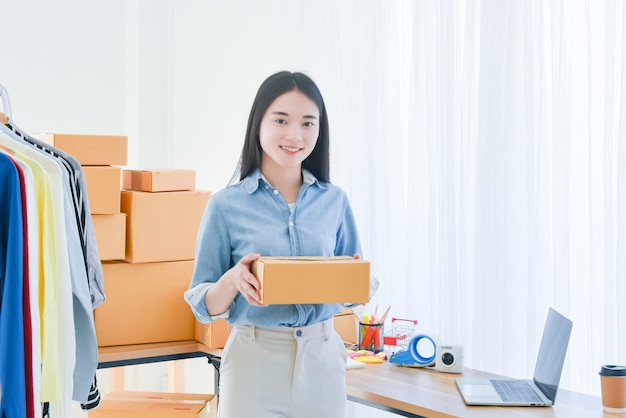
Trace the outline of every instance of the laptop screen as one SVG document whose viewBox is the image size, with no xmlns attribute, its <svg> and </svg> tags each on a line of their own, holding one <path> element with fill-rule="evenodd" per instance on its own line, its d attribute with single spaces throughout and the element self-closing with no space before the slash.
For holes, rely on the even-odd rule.
<svg viewBox="0 0 626 418">
<path fill-rule="evenodd" d="M 546 322 L 535 369 L 534 376 L 535 383 L 554 404 L 567 349 L 572 327 L 572 322 L 552 308 L 550 308 Z"/>
</svg>

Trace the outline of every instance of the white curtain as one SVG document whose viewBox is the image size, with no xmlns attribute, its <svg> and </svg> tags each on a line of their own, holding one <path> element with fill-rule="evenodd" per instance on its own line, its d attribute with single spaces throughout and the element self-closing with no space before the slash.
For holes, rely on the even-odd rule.
<svg viewBox="0 0 626 418">
<path fill-rule="evenodd" d="M 419 329 L 437 334 L 443 340 L 464 345 L 466 366 L 516 377 L 532 376 L 546 314 L 550 305 L 575 322 L 561 383 L 563 388 L 599 395 L 599 366 L 608 363 L 626 363 L 626 207 L 626 85 L 624 5 L 621 1 L 560 0 L 498 1 L 400 1 L 388 2 L 353 0 L 327 4 L 332 13 L 326 29 L 332 31 L 328 62 L 337 62 L 336 73 L 325 79 L 333 137 L 333 181 L 347 188 L 360 224 L 365 253 L 382 285 L 373 303 L 382 309 L 391 304 L 393 315 L 420 320 Z"/>
</svg>

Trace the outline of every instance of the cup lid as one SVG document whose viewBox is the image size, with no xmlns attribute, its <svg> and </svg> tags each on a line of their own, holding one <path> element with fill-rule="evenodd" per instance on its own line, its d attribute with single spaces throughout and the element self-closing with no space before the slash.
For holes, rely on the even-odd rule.
<svg viewBox="0 0 626 418">
<path fill-rule="evenodd" d="M 603 365 L 599 373 L 602 376 L 626 376 L 626 366 L 612 365 Z"/>
</svg>

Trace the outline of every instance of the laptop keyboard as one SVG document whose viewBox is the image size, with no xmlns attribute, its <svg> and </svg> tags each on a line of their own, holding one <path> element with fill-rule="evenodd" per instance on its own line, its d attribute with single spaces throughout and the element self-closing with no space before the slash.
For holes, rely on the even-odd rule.
<svg viewBox="0 0 626 418">
<path fill-rule="evenodd" d="M 490 381 L 502 399 L 503 401 L 514 402 L 542 402 L 542 400 L 528 383 L 528 382 L 521 380 L 503 380 L 498 379 Z"/>
</svg>

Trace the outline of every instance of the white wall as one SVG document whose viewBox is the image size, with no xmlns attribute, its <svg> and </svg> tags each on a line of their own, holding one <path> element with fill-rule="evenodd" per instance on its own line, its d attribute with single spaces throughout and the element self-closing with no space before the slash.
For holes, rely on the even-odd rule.
<svg viewBox="0 0 626 418">
<path fill-rule="evenodd" d="M 124 2 L 119 0 L 91 3 L 72 0 L 59 2 L 33 1 L 3 1 L 1 6 L 0 35 L 3 44 L 0 55 L 0 82 L 8 90 L 16 123 L 27 131 L 84 132 L 103 132 L 115 134 L 125 134 L 125 53 Z"/>
<path fill-rule="evenodd" d="M 310 8 L 305 2 L 280 0 L 269 2 L 233 1 L 220 3 L 196 1 L 175 2 L 171 0 L 98 2 L 86 4 L 77 0 L 61 0 L 53 2 L 29 0 L 21 2 L 4 2 L 0 35 L 5 40 L 0 57 L 0 82 L 9 92 L 14 123 L 28 132 L 120 134 L 129 136 L 129 168 L 185 167 L 198 170 L 198 187 L 214 191 L 224 187 L 234 170 L 243 140 L 248 113 L 259 84 L 271 73 L 283 69 L 305 71 L 315 78 L 322 89 L 327 82 L 328 41 L 320 26 L 316 26 L 324 12 L 324 7 Z M 304 42 L 303 33 L 319 30 L 319 45 Z"/>
</svg>

